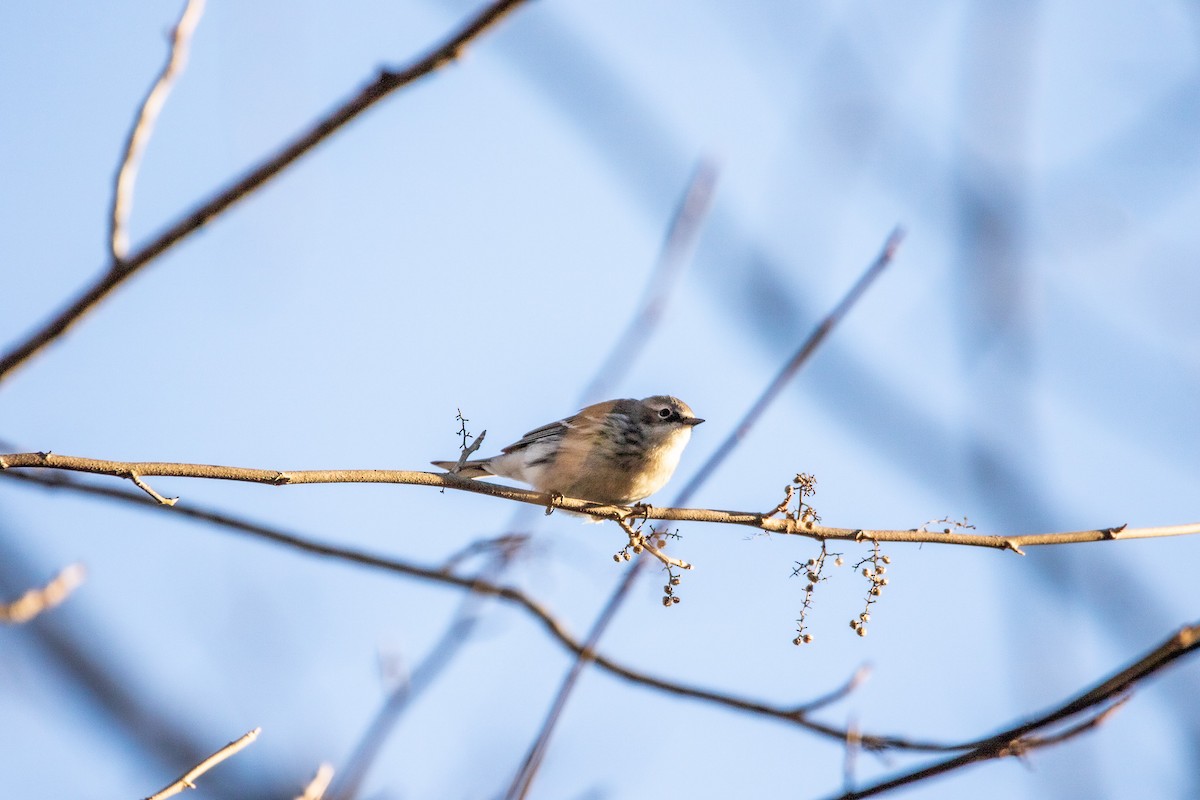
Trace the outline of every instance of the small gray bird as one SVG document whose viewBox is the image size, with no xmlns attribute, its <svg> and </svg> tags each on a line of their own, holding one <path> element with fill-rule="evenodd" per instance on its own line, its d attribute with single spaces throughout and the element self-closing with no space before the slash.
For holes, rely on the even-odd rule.
<svg viewBox="0 0 1200 800">
<path fill-rule="evenodd" d="M 605 504 L 634 505 L 660 489 L 669 481 L 691 436 L 692 427 L 705 421 L 696 417 L 688 405 L 676 397 L 659 395 L 641 399 L 617 399 L 594 404 L 567 418 L 532 430 L 491 458 L 465 461 L 457 474 L 462 477 L 502 476 L 526 483 L 541 491 Z M 452 471 L 456 461 L 433 461 L 433 465 Z"/>
</svg>

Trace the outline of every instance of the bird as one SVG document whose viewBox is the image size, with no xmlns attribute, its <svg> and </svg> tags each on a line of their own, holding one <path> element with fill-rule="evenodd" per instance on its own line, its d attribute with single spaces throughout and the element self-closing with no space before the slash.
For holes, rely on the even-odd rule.
<svg viewBox="0 0 1200 800">
<path fill-rule="evenodd" d="M 433 465 L 467 478 L 499 476 L 523 482 L 543 492 L 610 505 L 634 505 L 658 491 L 670 480 L 690 439 L 693 427 L 704 422 L 680 399 L 667 395 L 656 395 L 640 399 L 614 399 L 587 406 L 574 415 L 529 431 L 518 441 L 503 448 L 501 454 L 488 458 L 466 461 L 459 466 L 457 461 L 433 461 Z"/>
</svg>

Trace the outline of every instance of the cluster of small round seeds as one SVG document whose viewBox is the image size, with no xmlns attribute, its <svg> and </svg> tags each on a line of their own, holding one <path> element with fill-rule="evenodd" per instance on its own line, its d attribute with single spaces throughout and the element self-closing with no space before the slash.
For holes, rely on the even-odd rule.
<svg viewBox="0 0 1200 800">
<path fill-rule="evenodd" d="M 867 630 L 866 626 L 870 619 L 870 608 L 877 600 L 881 596 L 883 588 L 888 584 L 887 571 L 887 565 L 891 563 L 890 557 L 881 553 L 879 542 L 875 540 L 871 553 L 857 564 L 855 568 L 861 568 L 861 574 L 870 581 L 864 609 L 857 618 L 850 621 L 850 627 L 861 637 L 866 635 Z"/>
</svg>

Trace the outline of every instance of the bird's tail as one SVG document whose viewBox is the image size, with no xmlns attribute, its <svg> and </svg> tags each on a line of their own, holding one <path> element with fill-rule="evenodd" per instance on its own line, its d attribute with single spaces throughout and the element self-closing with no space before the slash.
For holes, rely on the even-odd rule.
<svg viewBox="0 0 1200 800">
<path fill-rule="evenodd" d="M 467 478 L 475 478 L 495 475 L 486 467 L 490 459 L 480 459 L 478 460 L 469 460 L 464 462 L 456 474 L 460 477 Z M 435 466 L 452 472 L 458 461 L 435 461 L 430 462 Z"/>
</svg>

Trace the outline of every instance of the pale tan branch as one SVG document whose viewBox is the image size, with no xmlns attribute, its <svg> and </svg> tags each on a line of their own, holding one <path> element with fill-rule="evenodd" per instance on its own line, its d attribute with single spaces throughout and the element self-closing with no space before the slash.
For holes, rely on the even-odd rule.
<svg viewBox="0 0 1200 800">
<path fill-rule="evenodd" d="M 617 522 L 627 535 L 629 540 L 629 546 L 636 554 L 644 550 L 660 561 L 666 566 L 690 571 L 694 566 L 682 560 L 669 556 L 656 546 L 653 533 L 649 536 L 643 535 L 625 520 L 619 518 Z"/>
<path fill-rule="evenodd" d="M 61 336 L 126 280 L 244 198 L 260 188 L 301 157 L 388 95 L 425 77 L 454 62 L 467 46 L 529 0 L 495 0 L 472 17 L 443 41 L 402 69 L 381 71 L 368 85 L 288 142 L 178 218 L 152 240 L 120 261 L 111 263 L 106 271 L 75 298 L 0 358 L 0 382 L 14 370 Z"/>
<path fill-rule="evenodd" d="M 152 134 L 155 123 L 178 76 L 186 66 L 189 44 L 204 9 L 204 0 L 187 0 L 179 20 L 173 31 L 167 60 L 161 72 L 145 98 L 129 134 L 122 159 L 117 172 L 110 215 L 109 243 L 114 269 L 121 269 L 128 251 L 128 223 L 133 201 L 134 186 L 143 154 Z"/>
<path fill-rule="evenodd" d="M 253 743 L 261 732 L 261 728 L 255 728 L 236 740 L 231 742 L 202 761 L 187 772 L 174 782 L 148 798 L 146 800 L 163 800 L 176 795 L 187 789 L 196 788 L 194 781 L 215 766 Z"/>
<path fill-rule="evenodd" d="M 85 580 L 86 572 L 82 564 L 72 564 L 63 569 L 48 583 L 43 587 L 29 590 L 12 603 L 0 604 L 0 622 L 18 624 L 27 622 L 45 611 L 62 603 Z"/>
<path fill-rule="evenodd" d="M 294 800 L 322 800 L 334 776 L 334 768 L 329 763 L 322 763 L 318 768 L 312 780 Z"/>
<path fill-rule="evenodd" d="M 458 459 L 450 471 L 452 473 L 457 475 L 470 456 L 480 448 L 485 439 L 487 431 L 483 430 L 469 445 L 464 445 Z"/>
<path fill-rule="evenodd" d="M 159 493 L 146 483 L 138 472 L 134 471 L 129 473 L 127 476 L 137 487 L 143 491 L 158 503 L 163 505 L 172 506 L 178 501 L 179 497 L 169 498 L 165 497 Z"/>
<path fill-rule="evenodd" d="M 838 540 L 941 544 L 993 548 L 1021 553 L 1023 547 L 1191 535 L 1200 534 L 1200 523 L 1138 528 L 1124 526 L 1049 533 L 997 535 L 915 529 L 874 529 L 830 527 L 788 518 L 775 518 L 761 512 L 707 509 L 612 506 L 454 476 L 446 473 L 397 470 L 309 470 L 293 471 L 168 462 L 126 462 L 94 459 L 48 453 L 17 453 L 0 455 L 0 471 L 11 469 L 50 469 L 122 477 L 173 477 L 238 481 L 278 486 L 302 484 L 352 483 L 430 486 L 471 492 L 543 507 L 560 508 L 604 519 L 621 520 L 633 517 L 654 520 L 748 526 L 772 533 L 802 536 L 818 540 Z"/>
</svg>

